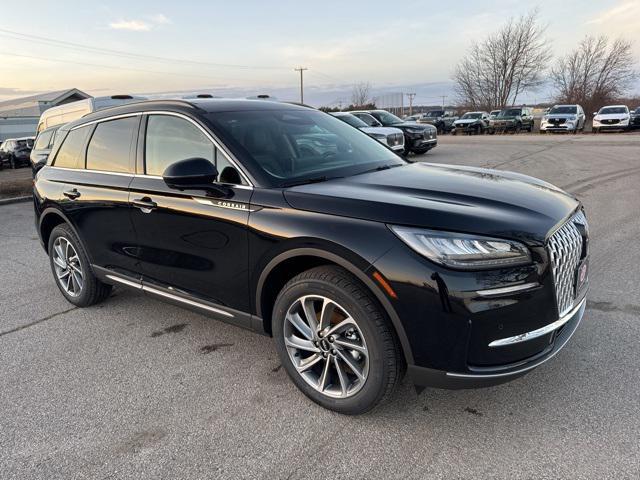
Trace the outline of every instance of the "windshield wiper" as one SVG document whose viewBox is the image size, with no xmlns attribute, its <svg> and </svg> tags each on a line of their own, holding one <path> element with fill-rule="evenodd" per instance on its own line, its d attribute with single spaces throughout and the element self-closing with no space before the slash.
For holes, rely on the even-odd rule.
<svg viewBox="0 0 640 480">
<path fill-rule="evenodd" d="M 316 177 L 305 179 L 303 179 L 298 181 L 294 181 L 282 184 L 282 187 L 286 188 L 296 186 L 309 184 L 318 183 L 326 181 L 329 179 L 327 176 L 318 176 L 320 177 Z"/>
</svg>

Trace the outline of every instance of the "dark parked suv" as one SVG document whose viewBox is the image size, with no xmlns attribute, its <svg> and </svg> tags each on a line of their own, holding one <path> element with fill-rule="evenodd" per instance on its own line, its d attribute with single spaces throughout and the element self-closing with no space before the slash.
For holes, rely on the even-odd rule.
<svg viewBox="0 0 640 480">
<path fill-rule="evenodd" d="M 555 356 L 576 330 L 584 312 L 587 286 L 588 228 L 580 201 L 548 183 L 520 174 L 457 166 L 407 162 L 366 134 L 327 114 L 301 106 L 255 100 L 144 101 L 97 112 L 62 127 L 48 161 L 36 176 L 34 191 L 36 225 L 60 291 L 71 303 L 85 308 L 107 298 L 113 285 L 140 291 L 273 337 L 283 365 L 295 385 L 316 403 L 345 414 L 363 413 L 390 395 L 406 370 L 416 385 L 455 388 L 487 386 L 517 378 Z"/>
<path fill-rule="evenodd" d="M 0 169 L 7 167 L 14 169 L 22 166 L 29 165 L 29 158 L 31 150 L 33 146 L 33 138 L 29 137 L 24 138 L 8 139 L 4 141 L 0 147 Z"/>
</svg>

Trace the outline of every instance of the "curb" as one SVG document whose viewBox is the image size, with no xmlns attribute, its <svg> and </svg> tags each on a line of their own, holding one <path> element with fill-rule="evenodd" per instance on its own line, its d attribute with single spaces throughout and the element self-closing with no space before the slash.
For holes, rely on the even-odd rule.
<svg viewBox="0 0 640 480">
<path fill-rule="evenodd" d="M 22 202 L 27 202 L 32 200 L 33 196 L 28 196 L 14 197 L 10 198 L 0 199 L 0 206 L 5 205 Z"/>
</svg>

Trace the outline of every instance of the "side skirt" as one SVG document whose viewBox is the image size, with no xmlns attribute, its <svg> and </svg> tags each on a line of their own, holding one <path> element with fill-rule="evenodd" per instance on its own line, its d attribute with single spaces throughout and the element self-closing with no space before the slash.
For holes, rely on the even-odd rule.
<svg viewBox="0 0 640 480">
<path fill-rule="evenodd" d="M 264 334 L 262 319 L 254 315 L 236 310 L 207 301 L 173 288 L 160 286 L 153 284 L 146 284 L 140 279 L 101 267 L 92 264 L 92 269 L 97 277 L 105 283 L 143 292 L 161 300 L 208 316 L 217 320 Z"/>
</svg>

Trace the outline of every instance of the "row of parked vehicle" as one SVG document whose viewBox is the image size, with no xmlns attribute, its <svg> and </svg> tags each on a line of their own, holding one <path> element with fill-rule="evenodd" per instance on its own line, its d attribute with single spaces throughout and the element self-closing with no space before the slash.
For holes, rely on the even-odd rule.
<svg viewBox="0 0 640 480">
<path fill-rule="evenodd" d="M 459 118 L 455 111 L 445 110 L 432 110 L 425 113 L 407 117 L 406 121 L 414 121 L 420 124 L 430 124 L 435 126 L 440 133 L 492 134 L 506 132 L 517 133 L 521 131 L 532 132 L 534 127 L 534 118 L 532 108 L 523 106 L 521 107 L 511 107 L 500 110 L 467 112 Z M 575 104 L 570 105 L 557 105 L 547 110 L 540 123 L 540 133 L 555 132 L 570 132 L 575 133 L 584 131 L 586 120 L 586 115 L 582 106 Z M 595 133 L 606 130 L 625 130 L 635 128 L 640 128 L 640 107 L 631 110 L 625 105 L 603 106 L 599 111 L 593 113 L 593 129 Z"/>
</svg>

